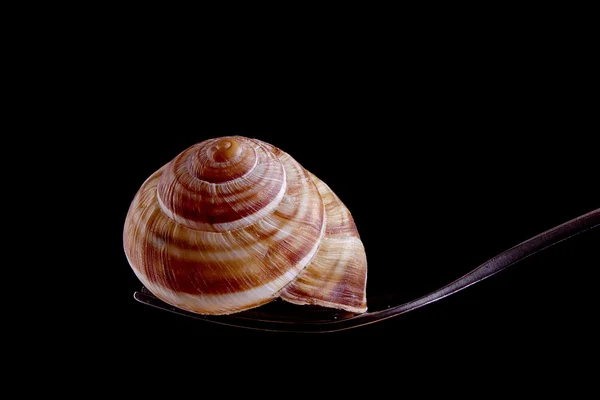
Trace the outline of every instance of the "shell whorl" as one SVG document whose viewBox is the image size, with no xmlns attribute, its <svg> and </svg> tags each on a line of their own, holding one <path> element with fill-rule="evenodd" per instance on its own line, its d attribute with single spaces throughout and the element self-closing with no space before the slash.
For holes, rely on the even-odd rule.
<svg viewBox="0 0 600 400">
<path fill-rule="evenodd" d="M 232 136 L 208 140 L 191 146 L 147 179 L 134 198 L 126 218 L 123 238 L 126 256 L 136 275 L 145 286 L 160 299 L 179 308 L 202 314 L 228 314 L 259 306 L 278 297 L 296 304 L 317 304 L 359 312 L 365 312 L 366 261 L 363 248 L 350 214 L 333 192 L 286 153 L 264 142 L 239 136 Z M 327 281 L 333 275 L 338 283 Z M 325 270 L 335 267 L 335 274 Z"/>
<path fill-rule="evenodd" d="M 251 225 L 277 208 L 286 190 L 286 176 L 281 161 L 258 143 L 242 137 L 226 137 L 206 141 L 190 147 L 179 155 L 167 166 L 158 183 L 158 200 L 164 213 L 178 223 L 193 229 L 219 232 L 239 229 Z"/>
</svg>

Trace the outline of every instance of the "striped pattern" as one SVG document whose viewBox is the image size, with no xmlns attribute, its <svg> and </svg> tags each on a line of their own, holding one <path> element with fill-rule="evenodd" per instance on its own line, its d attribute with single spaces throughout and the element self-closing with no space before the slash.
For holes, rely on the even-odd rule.
<svg viewBox="0 0 600 400">
<path fill-rule="evenodd" d="M 280 158 L 270 151 L 266 163 L 272 165 L 275 158 L 280 169 L 285 169 L 285 192 L 273 210 L 256 222 L 238 229 L 225 231 L 201 230 L 192 228 L 165 212 L 159 201 L 160 185 L 175 163 L 168 164 L 155 173 L 144 183 L 132 202 L 125 224 L 124 235 L 125 252 L 132 267 L 138 278 L 151 292 L 164 301 L 182 309 L 204 314 L 227 314 L 258 306 L 272 300 L 288 284 L 292 281 L 314 256 L 324 232 L 324 207 L 317 188 L 311 184 L 307 173 L 290 157 L 278 151 Z M 215 193 L 227 193 L 227 186 L 236 194 L 240 188 L 229 182 L 217 184 L 205 182 L 197 185 L 217 186 L 206 190 Z M 278 169 L 271 166 L 261 167 L 260 162 L 253 170 L 273 171 Z M 261 142 L 251 142 L 257 152 L 266 151 Z M 251 178 L 258 181 L 262 178 Z"/>
<path fill-rule="evenodd" d="M 318 251 L 314 259 L 299 275 L 295 280 L 282 291 L 281 298 L 292 303 L 302 305 L 310 304 L 341 309 L 351 312 L 362 313 L 367 311 L 366 296 L 367 263 L 365 251 L 351 214 L 341 201 L 328 186 L 315 176 L 310 174 L 324 201 L 326 212 L 326 230 Z"/>
<path fill-rule="evenodd" d="M 241 137 L 221 138 L 238 142 L 242 150 L 239 156 L 227 162 L 216 162 L 212 157 L 215 148 L 220 143 L 215 139 L 200 143 L 187 149 L 167 165 L 160 178 L 158 185 L 158 199 L 165 214 L 179 223 L 193 229 L 212 231 L 225 231 L 238 229 L 250 225 L 272 212 L 284 196 L 286 187 L 286 174 L 280 161 L 257 142 Z"/>
<path fill-rule="evenodd" d="M 281 295 L 285 300 L 299 304 L 317 304 L 359 312 L 365 311 L 366 262 L 361 242 L 349 212 L 328 187 L 305 170 L 289 155 L 267 143 L 237 136 L 210 140 L 190 147 L 147 179 L 134 198 L 126 218 L 123 236 L 125 253 L 137 277 L 151 292 L 164 301 L 179 308 L 202 314 L 228 314 L 259 306 Z M 311 301 L 307 296 L 315 296 Z"/>
</svg>

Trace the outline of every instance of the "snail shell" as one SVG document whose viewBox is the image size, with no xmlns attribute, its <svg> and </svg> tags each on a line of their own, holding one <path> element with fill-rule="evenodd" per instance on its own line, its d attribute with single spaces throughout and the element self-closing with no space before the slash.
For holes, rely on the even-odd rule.
<svg viewBox="0 0 600 400">
<path fill-rule="evenodd" d="M 191 146 L 153 174 L 145 181 L 132 201 L 125 222 L 123 239 L 126 256 L 136 276 L 157 297 L 173 306 L 199 314 L 230 314 L 262 305 L 278 298 L 296 304 L 312 304 L 359 313 L 366 312 L 366 285 L 367 267 L 365 251 L 350 212 L 328 186 L 304 168 L 288 154 L 266 142 L 239 136 L 210 139 Z"/>
</svg>

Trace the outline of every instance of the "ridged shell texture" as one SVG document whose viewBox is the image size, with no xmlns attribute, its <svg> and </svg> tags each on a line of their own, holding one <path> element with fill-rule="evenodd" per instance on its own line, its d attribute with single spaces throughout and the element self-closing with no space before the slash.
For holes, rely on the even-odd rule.
<svg viewBox="0 0 600 400">
<path fill-rule="evenodd" d="M 157 297 L 173 306 L 199 314 L 230 314 L 262 305 L 278 298 L 299 305 L 312 304 L 359 313 L 366 312 L 366 289 L 367 267 L 365 251 L 350 212 L 328 186 L 305 169 L 287 153 L 263 141 L 239 136 L 212 139 L 193 145 L 149 177 L 134 197 L 126 218 L 123 237 L 125 254 L 136 276 Z"/>
</svg>

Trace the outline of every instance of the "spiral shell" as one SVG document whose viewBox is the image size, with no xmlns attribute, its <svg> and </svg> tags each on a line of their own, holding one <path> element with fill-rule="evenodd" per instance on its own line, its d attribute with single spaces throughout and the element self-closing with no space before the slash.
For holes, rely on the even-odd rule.
<svg viewBox="0 0 600 400">
<path fill-rule="evenodd" d="M 207 140 L 190 147 L 149 177 L 134 197 L 126 218 L 123 237 L 125 254 L 136 276 L 158 298 L 178 308 L 201 314 L 230 314 L 262 305 L 278 298 L 296 304 L 312 304 L 359 313 L 366 312 L 366 285 L 367 267 L 365 251 L 350 212 L 328 186 L 305 169 L 288 154 L 265 142 L 240 136 L 232 136 Z"/>
</svg>

